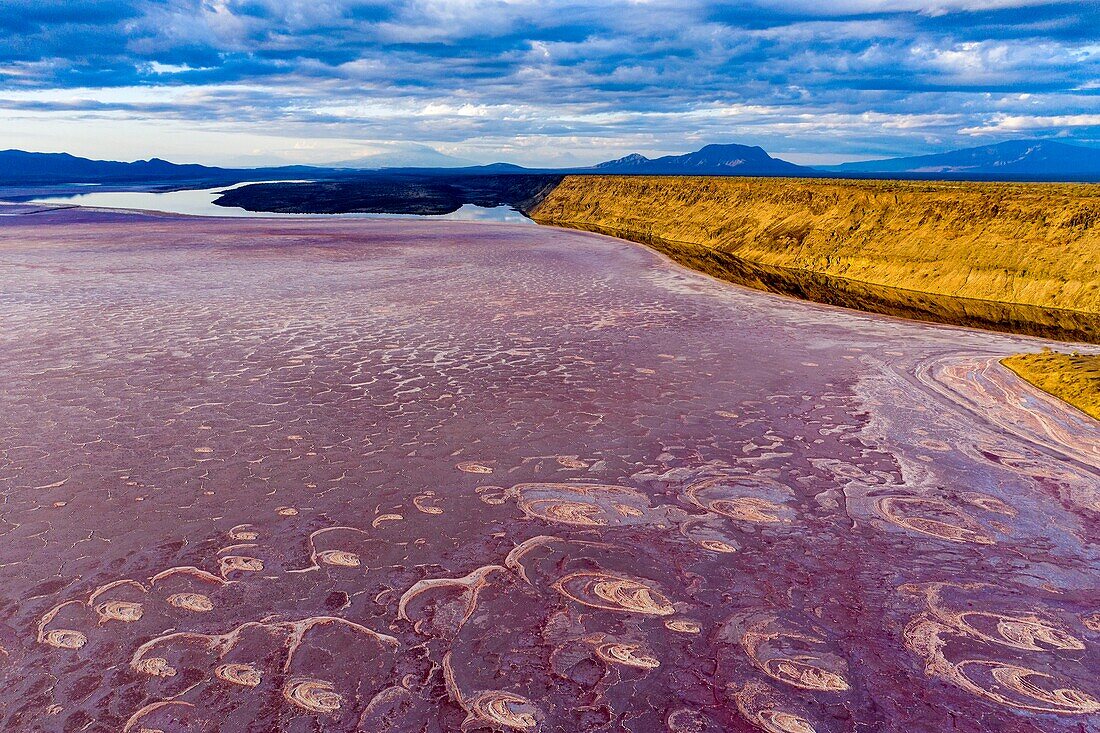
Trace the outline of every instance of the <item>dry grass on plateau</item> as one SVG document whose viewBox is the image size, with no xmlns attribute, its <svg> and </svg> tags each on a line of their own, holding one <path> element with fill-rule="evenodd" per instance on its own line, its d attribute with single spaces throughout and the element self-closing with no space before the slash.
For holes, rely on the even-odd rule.
<svg viewBox="0 0 1100 733">
<path fill-rule="evenodd" d="M 1100 341 L 1100 187 L 1086 184 L 1032 184 L 698 177 L 569 176 L 531 212 L 536 221 L 605 233 L 649 244 L 688 266 L 743 284 L 820 301 L 898 315 L 1078 340 Z"/>
<path fill-rule="evenodd" d="M 1068 354 L 1050 351 L 1038 353 L 1022 354 L 1003 359 L 1002 363 L 1022 378 L 1039 388 L 1061 399 L 1100 421 L 1100 355 Z"/>
</svg>

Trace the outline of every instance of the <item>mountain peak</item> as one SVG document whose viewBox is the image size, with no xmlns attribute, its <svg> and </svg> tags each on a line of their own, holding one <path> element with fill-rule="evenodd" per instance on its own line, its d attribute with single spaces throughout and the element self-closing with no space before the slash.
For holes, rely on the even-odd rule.
<svg viewBox="0 0 1100 733">
<path fill-rule="evenodd" d="M 637 154 L 599 164 L 594 168 L 602 172 L 646 174 L 716 175 L 797 175 L 810 170 L 772 157 L 760 147 L 728 143 L 724 144 L 709 144 L 694 152 L 675 156 L 666 156 L 652 160 Z"/>
<path fill-rule="evenodd" d="M 704 146 L 694 153 L 697 155 L 708 154 L 725 153 L 739 151 L 755 151 L 756 153 L 766 155 L 764 149 L 758 146 L 750 146 L 734 143 L 712 143 Z"/>
<path fill-rule="evenodd" d="M 632 153 L 620 158 L 600 163 L 594 166 L 597 169 L 603 169 L 617 167 L 638 166 L 650 162 L 650 159 L 645 156 L 638 153 Z"/>
</svg>

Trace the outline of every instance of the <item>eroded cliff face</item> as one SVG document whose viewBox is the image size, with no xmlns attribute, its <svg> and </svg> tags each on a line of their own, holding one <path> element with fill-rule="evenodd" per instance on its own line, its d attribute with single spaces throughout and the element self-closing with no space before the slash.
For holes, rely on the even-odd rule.
<svg viewBox="0 0 1100 733">
<path fill-rule="evenodd" d="M 1019 376 L 1045 391 L 1061 399 L 1100 421 L 1100 354 L 1061 353 L 1049 351 L 1038 353 L 1019 354 L 1005 359 L 1001 362 Z"/>
<path fill-rule="evenodd" d="M 1077 340 L 1100 341 L 1100 187 L 1089 185 L 863 181 L 689 177 L 569 176 L 530 213 L 537 222 L 602 232 L 649 244 L 691 267 L 743 284 L 820 301 L 898 315 Z"/>
</svg>

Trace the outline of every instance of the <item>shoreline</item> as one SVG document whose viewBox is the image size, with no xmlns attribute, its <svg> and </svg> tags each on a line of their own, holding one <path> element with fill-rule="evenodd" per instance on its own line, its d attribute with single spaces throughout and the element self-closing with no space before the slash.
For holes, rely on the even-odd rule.
<svg viewBox="0 0 1100 733">
<path fill-rule="evenodd" d="M 1100 344 L 1100 314 L 1061 308 L 956 296 L 890 286 L 808 270 L 759 263 L 695 243 L 673 240 L 620 228 L 606 227 L 585 222 L 551 219 L 534 215 L 532 220 L 541 225 L 600 234 L 646 246 L 665 255 L 686 267 L 724 281 L 757 290 L 795 297 L 803 300 L 916 321 L 1037 337 L 1069 343 Z"/>
<path fill-rule="evenodd" d="M 568 177 L 527 213 L 537 223 L 604 234 L 652 248 L 695 270 L 748 287 L 858 310 L 923 321 L 1042 337 L 1065 342 L 1100 343 L 1100 309 L 1094 307 L 1100 263 L 1093 247 L 1100 237 L 1093 224 L 1100 200 L 1092 188 L 1014 184 L 965 184 L 915 185 L 910 182 L 806 182 L 789 179 L 724 179 L 701 177 L 605 177 Z"/>
</svg>

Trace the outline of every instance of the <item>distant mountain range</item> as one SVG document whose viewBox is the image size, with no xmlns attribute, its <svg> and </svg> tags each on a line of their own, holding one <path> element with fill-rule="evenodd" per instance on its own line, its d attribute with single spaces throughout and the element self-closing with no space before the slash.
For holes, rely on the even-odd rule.
<svg viewBox="0 0 1100 733">
<path fill-rule="evenodd" d="M 65 183 L 165 183 L 198 181 L 219 183 L 278 178 L 308 177 L 324 170 L 307 166 L 288 166 L 268 168 L 231 169 L 191 164 L 177 164 L 157 158 L 132 162 L 104 161 L 78 157 L 65 153 L 41 153 L 16 150 L 0 150 L 0 185 L 47 185 Z"/>
<path fill-rule="evenodd" d="M 797 176 L 815 174 L 814 170 L 769 156 L 762 148 L 733 144 L 712 144 L 688 154 L 651 159 L 636 153 L 614 160 L 598 164 L 592 170 L 608 174 L 691 175 Z"/>
<path fill-rule="evenodd" d="M 837 177 L 869 177 L 948 178 L 996 180 L 1100 180 L 1100 150 L 1056 142 L 1020 140 L 923 156 L 856 162 L 832 166 L 804 167 L 771 156 L 761 148 L 734 144 L 710 144 L 695 152 L 651 159 L 637 153 L 589 167 L 562 169 L 531 169 L 508 163 L 454 167 L 460 160 L 422 150 L 405 151 L 409 158 L 378 155 L 325 167 L 293 166 L 230 169 L 192 164 L 181 165 L 158 159 L 127 162 L 90 160 L 63 153 L 37 153 L 14 150 L 0 151 L 0 186 L 20 186 L 91 183 L 108 184 L 219 184 L 250 181 L 299 179 L 334 180 L 363 177 L 379 169 L 391 174 L 481 175 L 519 173 Z M 394 162 L 410 164 L 391 166 Z"/>
<path fill-rule="evenodd" d="M 895 173 L 972 175 L 1013 178 L 1079 178 L 1086 179 L 1100 177 L 1100 150 L 1050 141 L 1013 140 L 995 144 L 952 151 L 938 154 L 849 163 L 828 167 L 822 169 L 842 173 Z"/>
</svg>

